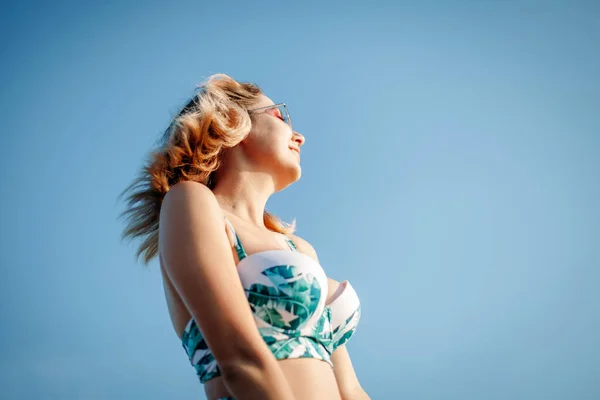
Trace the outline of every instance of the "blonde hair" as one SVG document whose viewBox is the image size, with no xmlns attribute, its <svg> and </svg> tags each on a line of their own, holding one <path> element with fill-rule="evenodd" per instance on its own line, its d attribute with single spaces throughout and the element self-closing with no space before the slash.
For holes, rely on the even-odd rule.
<svg viewBox="0 0 600 400">
<path fill-rule="evenodd" d="M 148 264 L 158 253 L 158 235 L 160 210 L 165 194 L 176 184 L 183 181 L 194 181 L 205 185 L 211 189 L 215 186 L 215 172 L 220 166 L 223 150 L 237 145 L 247 136 L 251 128 L 251 119 L 247 109 L 257 101 L 263 90 L 254 84 L 238 82 L 224 74 L 217 74 L 210 77 L 198 88 L 197 93 L 174 119 L 163 135 L 162 143 L 157 150 L 153 151 L 136 179 L 123 191 L 119 197 L 126 195 L 126 208 L 119 216 L 127 221 L 121 239 L 142 239 L 135 257 L 143 256 L 144 264 Z M 269 230 L 290 235 L 294 230 L 294 224 L 286 224 L 274 215 L 264 211 L 264 223 Z"/>
</svg>

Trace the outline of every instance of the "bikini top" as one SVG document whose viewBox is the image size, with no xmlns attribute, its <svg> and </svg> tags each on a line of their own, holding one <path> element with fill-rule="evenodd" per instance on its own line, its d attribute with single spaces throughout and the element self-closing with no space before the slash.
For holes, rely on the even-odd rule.
<svg viewBox="0 0 600 400">
<path fill-rule="evenodd" d="M 326 274 L 318 262 L 309 256 L 299 252 L 293 242 L 282 234 L 291 250 L 271 250 L 247 255 L 236 232 L 230 222 L 226 219 L 239 260 L 237 269 L 258 329 L 266 343 L 277 359 L 306 358 L 316 358 L 332 365 L 330 358 L 335 349 L 348 341 L 355 332 L 360 316 L 360 302 L 356 293 L 348 281 L 341 282 L 342 291 L 331 303 L 327 304 L 328 287 Z M 182 337 L 182 344 L 199 378 L 202 383 L 221 375 L 219 366 L 193 318 L 187 324 Z"/>
</svg>

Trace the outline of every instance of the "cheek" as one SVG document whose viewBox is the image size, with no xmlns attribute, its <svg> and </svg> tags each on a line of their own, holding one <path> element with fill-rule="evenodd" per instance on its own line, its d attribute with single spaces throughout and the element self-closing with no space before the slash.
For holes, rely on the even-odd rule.
<svg viewBox="0 0 600 400">
<path fill-rule="evenodd" d="M 274 129 L 272 126 L 267 129 L 257 130 L 251 138 L 252 146 L 256 151 L 264 154 L 268 154 L 275 156 L 279 153 L 281 153 L 288 149 L 288 141 L 285 132 L 281 132 L 281 129 Z"/>
<path fill-rule="evenodd" d="M 271 137 L 261 132 L 253 132 L 246 140 L 244 145 L 248 157 L 258 164 L 263 164 L 276 157 L 277 152 L 277 145 L 273 141 Z"/>
</svg>

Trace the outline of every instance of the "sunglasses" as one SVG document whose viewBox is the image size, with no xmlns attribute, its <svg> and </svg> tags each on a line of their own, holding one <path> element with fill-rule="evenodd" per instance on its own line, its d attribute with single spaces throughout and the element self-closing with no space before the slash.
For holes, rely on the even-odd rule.
<svg viewBox="0 0 600 400">
<path fill-rule="evenodd" d="M 256 108 L 248 110 L 249 114 L 250 113 L 256 114 L 258 112 L 263 112 L 272 109 L 278 109 L 278 115 L 275 115 L 287 124 L 292 128 L 292 124 L 289 112 L 285 103 L 280 103 L 268 106 Z"/>
</svg>

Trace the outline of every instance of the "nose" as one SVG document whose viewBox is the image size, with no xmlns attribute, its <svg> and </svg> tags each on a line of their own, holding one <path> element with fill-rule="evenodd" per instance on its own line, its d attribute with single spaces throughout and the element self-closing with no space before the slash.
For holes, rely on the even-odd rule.
<svg viewBox="0 0 600 400">
<path fill-rule="evenodd" d="M 298 144 L 298 147 L 301 147 L 305 142 L 305 137 L 301 134 L 299 132 L 293 131 L 293 141 Z"/>
</svg>

